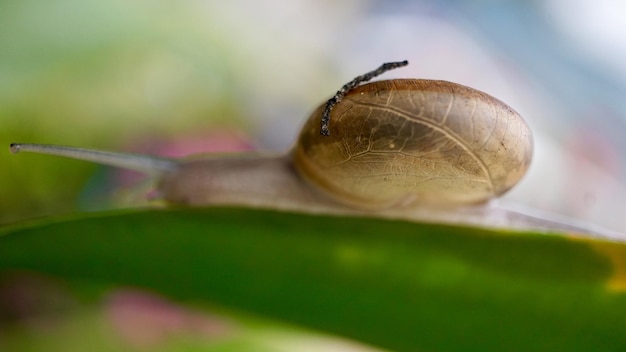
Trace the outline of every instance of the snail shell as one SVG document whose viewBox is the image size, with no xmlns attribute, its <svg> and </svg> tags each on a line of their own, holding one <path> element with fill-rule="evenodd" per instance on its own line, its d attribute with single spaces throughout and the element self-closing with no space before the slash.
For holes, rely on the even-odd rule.
<svg viewBox="0 0 626 352">
<path fill-rule="evenodd" d="M 444 81 L 412 79 L 396 79 L 370 83 L 353 88 L 332 111 L 329 129 L 334 132 L 328 137 L 319 134 L 319 118 L 324 108 L 324 104 L 315 110 L 303 128 L 293 151 L 293 163 L 302 176 L 335 199 L 362 208 L 377 208 L 398 207 L 418 204 L 455 205 L 484 202 L 505 192 L 515 185 L 526 172 L 531 162 L 533 149 L 532 133 L 521 116 L 504 103 L 483 92 L 461 85 Z"/>
</svg>

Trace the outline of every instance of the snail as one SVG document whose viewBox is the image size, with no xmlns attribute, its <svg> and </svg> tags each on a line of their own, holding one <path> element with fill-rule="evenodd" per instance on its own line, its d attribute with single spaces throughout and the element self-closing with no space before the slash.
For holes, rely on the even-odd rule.
<svg viewBox="0 0 626 352">
<path fill-rule="evenodd" d="M 15 143 L 10 145 L 11 152 L 27 151 L 59 155 L 142 171 L 156 176 L 156 189 L 165 202 L 195 206 L 215 204 L 230 204 L 291 209 L 354 209 L 367 212 L 430 207 L 452 208 L 485 203 L 502 194 L 518 183 L 529 167 L 533 151 L 532 133 L 523 118 L 506 104 L 483 92 L 458 84 L 445 81 L 418 79 L 395 79 L 364 83 L 386 71 L 407 65 L 407 61 L 385 63 L 377 69 L 357 77 L 345 85 L 330 99 L 316 109 L 304 125 L 294 146 L 282 155 L 249 154 L 196 157 L 179 160 L 61 146 Z"/>
</svg>

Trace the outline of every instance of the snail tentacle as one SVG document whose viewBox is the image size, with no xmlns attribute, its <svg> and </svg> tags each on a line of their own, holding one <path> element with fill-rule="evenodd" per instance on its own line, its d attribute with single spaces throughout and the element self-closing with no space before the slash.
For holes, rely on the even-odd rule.
<svg viewBox="0 0 626 352">
<path fill-rule="evenodd" d="M 340 90 L 338 90 L 334 96 L 327 101 L 322 115 L 320 135 L 329 136 L 330 134 L 329 128 L 330 114 L 335 105 L 339 103 L 347 93 L 362 83 L 369 81 L 375 77 L 380 75 L 390 70 L 408 65 L 408 60 L 384 63 L 376 69 L 362 75 L 358 76 L 351 81 L 342 86 Z"/>
<path fill-rule="evenodd" d="M 89 161 L 106 165 L 134 170 L 148 174 L 154 174 L 158 175 L 176 170 L 180 164 L 177 161 L 153 156 L 115 152 L 65 146 L 41 144 L 21 143 L 12 143 L 10 146 L 10 151 L 15 154 L 22 151 L 53 155 L 76 159 Z"/>
</svg>

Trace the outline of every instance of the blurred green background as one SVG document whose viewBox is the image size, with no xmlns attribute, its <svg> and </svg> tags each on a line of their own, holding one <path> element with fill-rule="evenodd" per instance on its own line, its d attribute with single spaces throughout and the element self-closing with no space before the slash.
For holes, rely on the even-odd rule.
<svg viewBox="0 0 626 352">
<path fill-rule="evenodd" d="M 494 1 L 490 0 L 400 1 L 251 1 L 152 0 L 148 1 L 0 0 L 0 143 L 5 149 L 0 151 L 0 226 L 47 216 L 145 205 L 151 184 L 135 174 L 77 161 L 29 154 L 9 155 L 10 142 L 52 143 L 178 157 L 195 153 L 256 150 L 283 151 L 290 147 L 298 130 L 311 111 L 347 81 L 388 61 L 408 59 L 411 66 L 388 73 L 382 78 L 412 77 L 448 80 L 478 88 L 508 103 L 523 115 L 535 133 L 536 153 L 531 169 L 520 185 L 502 199 L 502 203 L 552 212 L 626 232 L 626 76 L 626 6 L 611 0 Z M 312 348 L 363 351 L 366 347 L 315 335 L 280 323 L 200 303 L 181 306 L 154 292 L 136 292 L 98 282 L 64 281 L 37 274 L 11 275 L 3 272 L 0 294 L 0 346 L 13 350 L 82 349 L 92 341 L 102 341 L 101 350 L 117 350 L 110 331 L 102 330 L 101 322 L 113 320 L 120 329 L 113 336 L 136 339 L 140 350 L 152 336 L 137 336 L 137 325 L 156 335 L 194 332 L 182 340 L 184 350 L 199 349 L 235 324 L 235 339 L 218 340 L 216 350 L 244 350 L 247 345 L 274 351 Z M 584 255 L 572 254 L 560 247 L 542 258 L 556 261 L 554 253 L 565 253 L 562 270 L 578 273 L 566 264 L 567 260 L 585 266 L 588 252 L 600 271 L 582 288 L 623 303 L 623 249 L 617 245 L 610 262 L 586 245 L 571 242 L 584 248 Z M 405 247 L 402 236 L 399 252 L 412 260 L 433 258 L 433 279 L 449 270 L 454 274 L 441 280 L 472 277 L 477 269 L 453 254 L 480 254 L 456 239 L 469 234 L 448 228 L 454 240 L 434 249 L 417 245 Z M 514 270 L 529 268 L 514 246 L 487 241 L 486 252 L 512 260 L 491 270 L 513 285 L 499 285 L 524 297 L 527 289 L 562 302 L 559 290 L 543 290 L 544 281 L 518 281 Z M 43 257 L 50 243 L 64 236 L 80 251 L 81 228 L 69 234 L 62 223 L 57 232 L 44 230 L 36 237 Z M 138 225 L 154 228 L 139 237 L 161 250 L 176 233 L 159 233 L 151 218 Z M 31 308 L 54 321 L 36 321 L 23 330 L 5 322 L 29 315 Z M 360 259 L 359 240 L 351 246 L 338 246 L 342 260 Z M 381 260 L 381 276 L 396 271 L 411 277 L 411 266 L 394 267 Z M 134 257 L 118 242 L 114 250 L 101 255 L 118 264 L 118 253 L 126 253 L 132 265 Z M 412 233 L 416 228 L 424 233 L 420 240 L 429 242 L 429 226 L 394 223 Z M 27 263 L 31 255 L 28 237 L 21 237 L 23 254 L 10 252 Z M 181 221 L 204 239 L 205 223 Z M 483 282 L 473 281 L 470 289 L 501 295 Z M 609 274 L 622 286 L 616 292 L 604 292 Z M 126 241 L 124 218 L 112 218 L 122 230 L 113 234 Z M 264 249 L 252 230 L 244 243 Z M 161 265 L 176 279 L 186 268 Z M 83 269 L 79 258 L 69 258 L 68 271 Z M 83 237 L 97 254 L 99 238 Z M 105 263 L 89 257 L 84 261 L 101 269 Z M 311 250 L 312 263 L 327 263 Z M 146 265 L 160 257 L 145 252 Z M 543 249 L 542 238 L 528 237 Z M 107 218 L 91 228 L 104 229 Z M 181 258 L 196 264 L 196 259 L 182 254 Z M 552 278 L 544 282 L 559 286 L 561 282 Z M 285 226 L 280 219 L 267 226 Z M 187 237 L 172 242 L 184 246 Z M 562 268 L 548 260 L 547 268 Z M 337 249 L 322 239 L 327 250 Z M 63 267 L 64 261 L 56 258 L 53 263 Z M 613 314 L 624 306 L 615 303 Z M 172 318 L 183 325 L 170 326 Z M 482 269 L 483 254 L 476 263 Z M 240 259 L 229 261 L 236 268 Z M 518 309 L 524 317 L 527 306 Z"/>
<path fill-rule="evenodd" d="M 348 80 L 386 61 L 408 59 L 412 65 L 384 77 L 416 77 L 451 80 L 483 90 L 510 104 L 526 118 L 536 134 L 536 155 L 532 168 L 521 184 L 505 197 L 506 201 L 577 218 L 625 232 L 626 210 L 621 199 L 626 199 L 626 137 L 626 80 L 623 5 L 612 1 L 424 1 L 294 1 L 140 1 L 126 2 L 7 0 L 0 3 L 0 143 L 21 142 L 52 143 L 174 156 L 211 151 L 260 149 L 278 151 L 289 148 L 301 123 L 315 107 Z M 79 162 L 28 155 L 12 156 L 6 151 L 0 153 L 0 223 L 10 223 L 22 219 L 70 212 L 142 204 L 144 188 L 136 192 L 137 177 Z"/>
</svg>

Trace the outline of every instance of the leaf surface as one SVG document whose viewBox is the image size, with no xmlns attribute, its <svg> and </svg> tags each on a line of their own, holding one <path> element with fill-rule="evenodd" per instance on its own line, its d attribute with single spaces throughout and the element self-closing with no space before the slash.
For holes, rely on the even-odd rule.
<svg viewBox="0 0 626 352">
<path fill-rule="evenodd" d="M 90 280 L 153 289 L 179 300 L 212 302 L 334 333 L 393 350 L 463 351 L 624 350 L 626 343 L 626 248 L 624 244 L 533 233 L 498 232 L 480 229 L 354 217 L 317 216 L 236 208 L 208 208 L 204 209 L 145 210 L 133 212 L 100 214 L 8 229 L 0 237 L 0 270 L 26 269 L 70 279 Z"/>
</svg>

